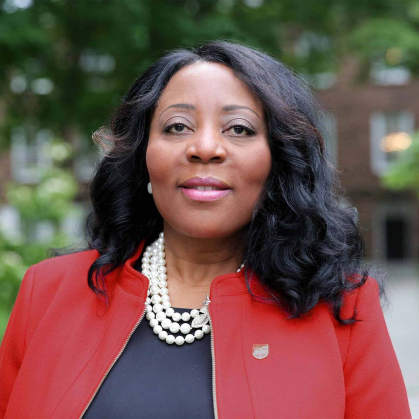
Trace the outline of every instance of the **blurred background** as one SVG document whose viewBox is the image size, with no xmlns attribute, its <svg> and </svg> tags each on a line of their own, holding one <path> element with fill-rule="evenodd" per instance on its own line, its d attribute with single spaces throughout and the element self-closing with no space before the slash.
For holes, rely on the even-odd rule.
<svg viewBox="0 0 419 419">
<path fill-rule="evenodd" d="M 419 59 L 419 0 L 182 0 L 0 0 L 0 340 L 3 334 L 24 273 L 29 266 L 46 258 L 48 248 L 74 244 L 83 245 L 83 225 L 90 206 L 87 195 L 89 178 L 102 155 L 92 140 L 92 132 L 107 124 L 110 113 L 137 77 L 154 61 L 167 51 L 216 39 L 232 40 L 262 49 L 288 65 L 314 89 L 323 104 L 326 127 L 324 134 L 333 162 L 339 170 L 349 204 L 357 208 L 359 222 L 366 240 L 366 258 L 387 273 L 390 304 L 384 308 L 387 324 L 404 376 L 413 415 L 419 419 L 419 204 Z"/>
</svg>

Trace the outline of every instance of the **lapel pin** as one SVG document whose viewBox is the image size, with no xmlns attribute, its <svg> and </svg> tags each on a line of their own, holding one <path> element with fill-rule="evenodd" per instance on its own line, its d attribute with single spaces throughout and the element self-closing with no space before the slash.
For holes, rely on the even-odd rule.
<svg viewBox="0 0 419 419">
<path fill-rule="evenodd" d="M 269 345 L 267 344 L 253 344 L 253 348 L 252 355 L 257 359 L 263 359 L 267 357 L 269 352 Z"/>
</svg>

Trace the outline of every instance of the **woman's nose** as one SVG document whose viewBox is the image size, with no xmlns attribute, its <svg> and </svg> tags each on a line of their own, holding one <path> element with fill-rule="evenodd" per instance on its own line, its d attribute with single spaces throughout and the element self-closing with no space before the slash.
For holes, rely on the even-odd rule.
<svg viewBox="0 0 419 419">
<path fill-rule="evenodd" d="M 221 162 L 225 160 L 226 156 L 226 151 L 223 137 L 221 132 L 220 132 L 215 129 L 209 128 L 196 133 L 190 137 L 190 142 L 187 149 L 187 157 L 190 162 L 201 162 L 205 163 L 214 162 Z"/>
</svg>

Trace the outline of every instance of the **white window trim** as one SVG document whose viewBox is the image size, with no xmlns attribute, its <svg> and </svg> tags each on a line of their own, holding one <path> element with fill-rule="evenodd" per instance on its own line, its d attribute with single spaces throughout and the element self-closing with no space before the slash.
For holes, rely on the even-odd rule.
<svg viewBox="0 0 419 419">
<path fill-rule="evenodd" d="M 370 118 L 370 146 L 371 166 L 372 170 L 376 175 L 381 176 L 385 173 L 390 166 L 386 159 L 385 152 L 380 147 L 380 142 L 386 135 L 390 134 L 386 129 L 386 112 L 374 112 Z M 401 125 L 403 131 L 412 134 L 414 130 L 414 117 L 411 111 L 399 111 L 402 119 Z"/>
</svg>

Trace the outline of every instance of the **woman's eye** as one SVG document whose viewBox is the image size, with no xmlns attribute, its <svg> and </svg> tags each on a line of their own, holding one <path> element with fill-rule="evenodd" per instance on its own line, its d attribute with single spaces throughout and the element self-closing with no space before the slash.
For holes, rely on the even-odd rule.
<svg viewBox="0 0 419 419">
<path fill-rule="evenodd" d="M 187 127 L 184 124 L 180 123 L 173 123 L 168 126 L 164 128 L 164 132 L 169 133 L 182 133 L 186 131 L 183 131 L 183 128 Z M 173 131 L 172 129 L 173 127 Z"/>
<path fill-rule="evenodd" d="M 246 133 L 246 135 L 250 136 L 255 134 L 255 131 L 248 127 L 243 125 L 234 125 L 227 129 L 227 131 L 233 129 L 233 132 L 238 135 L 240 136 L 241 135 L 244 133 Z"/>
<path fill-rule="evenodd" d="M 227 129 L 227 131 L 232 130 L 233 130 L 234 134 L 238 136 L 242 136 L 244 134 L 248 136 L 255 135 L 255 131 L 248 127 L 243 125 L 234 125 Z M 164 132 L 167 133 L 183 133 L 187 132 L 183 129 L 187 127 L 184 124 L 180 123 L 173 123 L 164 128 Z"/>
</svg>

